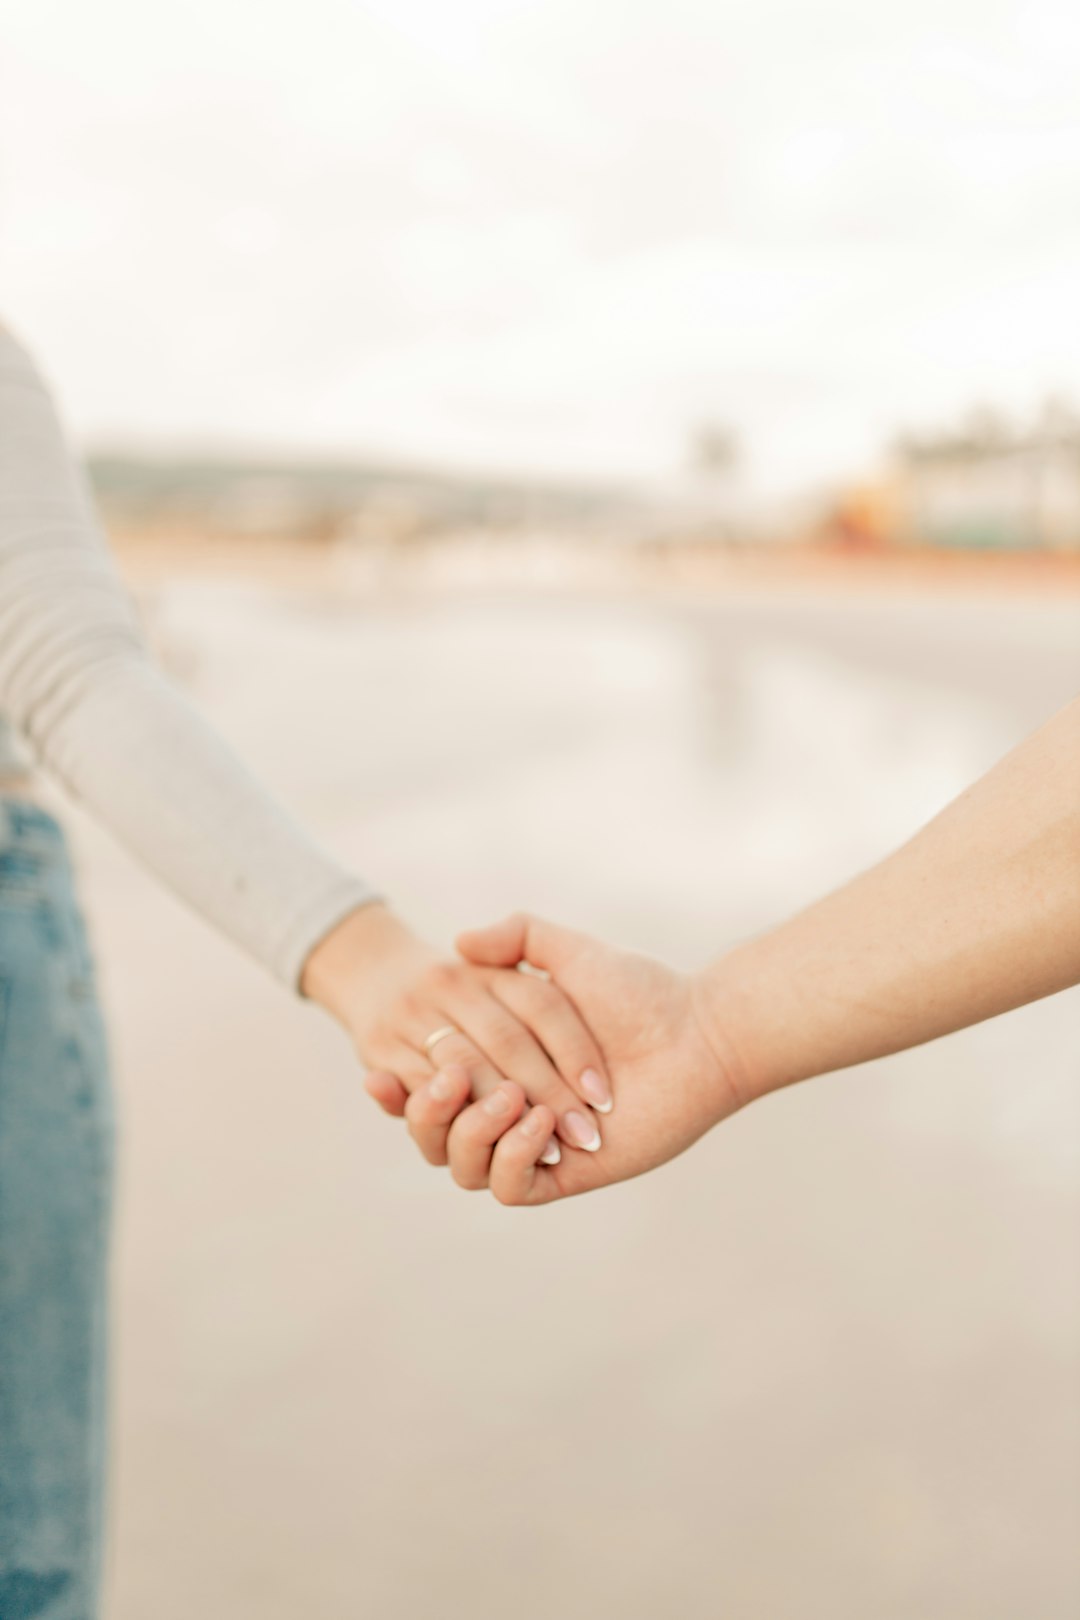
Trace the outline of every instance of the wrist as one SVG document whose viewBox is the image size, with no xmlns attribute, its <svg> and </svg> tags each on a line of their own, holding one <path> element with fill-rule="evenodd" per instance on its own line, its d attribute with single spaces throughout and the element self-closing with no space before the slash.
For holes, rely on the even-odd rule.
<svg viewBox="0 0 1080 1620">
<path fill-rule="evenodd" d="M 763 1060 L 755 1036 L 756 1011 L 752 992 L 743 976 L 733 953 L 693 975 L 691 982 L 691 1003 L 698 1026 L 715 1063 L 723 1091 L 740 1107 L 760 1098 L 776 1087 Z"/>
<path fill-rule="evenodd" d="M 393 953 L 416 944 L 411 930 L 381 902 L 369 902 L 352 911 L 313 947 L 303 967 L 300 982 L 301 993 L 322 1007 L 347 1028 L 351 1028 L 353 1010 L 370 974 Z"/>
</svg>

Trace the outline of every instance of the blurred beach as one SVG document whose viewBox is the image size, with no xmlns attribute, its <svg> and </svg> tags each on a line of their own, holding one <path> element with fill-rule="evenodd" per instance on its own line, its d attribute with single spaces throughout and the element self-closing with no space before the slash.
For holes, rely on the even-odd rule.
<svg viewBox="0 0 1080 1620">
<path fill-rule="evenodd" d="M 38 357 L 163 667 L 299 818 L 433 940 L 524 907 L 694 968 L 891 851 L 1080 689 L 1080 133 L 1076 89 L 1080 10 L 1049 0 L 892 6 L 656 0 L 627 5 L 201 0 L 166 8 L 100 0 L 88 8 L 7 7 L 0 102 L 2 317 Z M 120 1106 L 107 1620 L 1078 1620 L 1080 1583 L 1080 989 L 915 1052 L 770 1097 L 650 1178 L 539 1212 L 460 1193 L 367 1098 L 346 1038 L 158 888 L 97 825 L 45 787 L 72 832 L 110 1020 Z"/>
<path fill-rule="evenodd" d="M 75 811 L 73 824 L 111 1019 L 124 1127 L 116 1277 L 115 1456 L 108 1620 L 239 1620 L 593 1617 L 761 1620 L 1069 1620 L 1080 1603 L 1080 1005 L 1076 991 L 908 1055 L 801 1087 L 748 1111 L 656 1176 L 544 1212 L 511 1211 L 454 1189 L 366 1099 L 346 1040 L 171 901 Z M 721 582 L 492 578 L 481 590 L 467 569 L 362 576 L 329 556 L 296 569 L 156 568 L 152 553 L 127 559 L 159 652 L 193 697 L 301 816 L 433 938 L 523 905 L 691 967 L 889 851 L 1076 691 L 1080 668 L 1080 596 L 1073 589 L 931 590 L 920 580 L 729 578 Z"/>
</svg>

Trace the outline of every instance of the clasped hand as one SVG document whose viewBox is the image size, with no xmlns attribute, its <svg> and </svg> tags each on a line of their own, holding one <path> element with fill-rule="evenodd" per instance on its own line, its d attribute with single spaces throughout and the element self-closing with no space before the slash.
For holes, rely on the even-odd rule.
<svg viewBox="0 0 1080 1620">
<path fill-rule="evenodd" d="M 654 962 L 525 914 L 458 937 L 459 961 L 441 959 L 380 907 L 381 919 L 355 915 L 380 935 L 381 945 L 367 973 L 358 973 L 355 949 L 350 954 L 350 987 L 334 1010 L 350 1030 L 368 1072 L 366 1087 L 387 1113 L 404 1117 L 419 1150 L 432 1165 L 448 1165 L 455 1182 L 467 1189 L 489 1188 L 500 1202 L 513 1205 L 543 1204 L 635 1176 L 677 1155 L 743 1102 L 735 1058 L 711 1024 L 697 981 Z M 425 1036 L 449 1024 L 458 1030 L 424 1053 Z"/>
</svg>

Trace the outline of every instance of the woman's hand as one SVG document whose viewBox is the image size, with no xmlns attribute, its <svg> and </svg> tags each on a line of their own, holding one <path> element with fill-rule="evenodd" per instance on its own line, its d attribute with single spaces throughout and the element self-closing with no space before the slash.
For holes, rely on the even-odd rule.
<svg viewBox="0 0 1080 1620">
<path fill-rule="evenodd" d="M 368 1072 L 367 1089 L 390 1112 L 409 1115 L 408 1097 L 431 1081 L 437 1069 L 450 1072 L 449 1092 L 432 1103 L 458 1111 L 471 1096 L 499 1100 L 508 1094 L 501 1081 L 512 1080 L 533 1101 L 550 1111 L 539 1154 L 546 1165 L 559 1161 L 558 1139 L 591 1155 L 601 1146 L 597 1113 L 611 1110 L 611 1091 L 600 1048 L 564 992 L 539 976 L 443 956 L 416 936 L 382 904 L 370 904 L 353 912 L 311 952 L 300 980 L 303 993 L 322 1005 L 347 1029 Z M 432 1163 L 446 1164 L 446 1130 L 430 1129 L 425 1119 L 408 1119 L 420 1149 Z M 428 1038 L 443 1028 L 451 1031 L 428 1049 Z"/>
<path fill-rule="evenodd" d="M 522 962 L 548 971 L 595 1033 L 612 1078 L 616 1108 L 604 1127 L 604 1148 L 594 1156 L 566 1153 L 557 1165 L 546 1167 L 542 1152 L 551 1118 L 541 1106 L 526 1112 L 526 1098 L 515 1085 L 502 1085 L 500 1098 L 462 1107 L 460 1078 L 450 1068 L 410 1097 L 405 1109 L 415 1135 L 420 1133 L 439 1150 L 432 1162 L 448 1162 L 457 1183 L 468 1188 L 488 1187 L 501 1202 L 514 1205 L 546 1203 L 635 1176 L 675 1156 L 746 1100 L 737 1064 L 699 1005 L 698 983 L 650 959 L 633 955 L 533 917 L 518 916 L 494 927 L 460 936 L 457 947 L 476 965 L 508 967 Z"/>
</svg>

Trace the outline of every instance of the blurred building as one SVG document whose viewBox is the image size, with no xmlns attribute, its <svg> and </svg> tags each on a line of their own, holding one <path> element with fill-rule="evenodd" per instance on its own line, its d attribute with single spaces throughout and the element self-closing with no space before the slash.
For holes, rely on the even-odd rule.
<svg viewBox="0 0 1080 1620">
<path fill-rule="evenodd" d="M 1050 404 L 1032 430 L 1016 434 L 989 412 L 977 413 L 960 432 L 937 436 L 907 437 L 897 445 L 889 492 L 890 515 L 886 527 L 887 538 L 900 543 L 970 548 L 1080 550 L 1080 419 L 1064 405 Z"/>
</svg>

